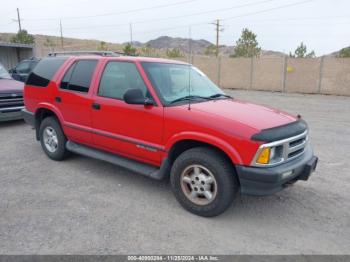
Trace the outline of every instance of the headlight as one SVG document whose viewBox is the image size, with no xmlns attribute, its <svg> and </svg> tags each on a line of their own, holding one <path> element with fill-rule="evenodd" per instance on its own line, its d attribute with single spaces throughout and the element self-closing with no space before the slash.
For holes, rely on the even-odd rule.
<svg viewBox="0 0 350 262">
<path fill-rule="evenodd" d="M 264 147 L 259 150 L 257 154 L 256 160 L 256 164 L 262 165 L 273 164 L 280 162 L 283 160 L 283 146 L 281 145 L 277 146 L 269 147 Z"/>
</svg>

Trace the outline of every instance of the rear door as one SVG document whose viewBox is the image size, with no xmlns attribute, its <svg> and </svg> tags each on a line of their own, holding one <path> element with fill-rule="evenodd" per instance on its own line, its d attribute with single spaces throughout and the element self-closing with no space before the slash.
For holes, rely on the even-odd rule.
<svg viewBox="0 0 350 262">
<path fill-rule="evenodd" d="M 58 89 L 54 97 L 57 106 L 61 112 L 64 119 L 64 129 L 65 133 L 70 140 L 85 144 L 92 144 L 91 123 L 91 110 L 92 100 L 90 87 L 93 85 L 93 78 L 98 62 L 96 59 L 84 59 L 82 60 L 76 60 L 67 70 L 62 78 Z"/>
<path fill-rule="evenodd" d="M 93 139 L 96 146 L 102 149 L 153 164 L 158 165 L 160 161 L 160 154 L 163 149 L 161 145 L 163 124 L 163 107 L 160 105 L 133 105 L 125 103 L 123 99 L 125 92 L 129 89 L 141 89 L 145 96 L 154 100 L 139 71 L 137 66 L 134 62 L 122 61 L 108 61 L 104 68 L 97 91 L 94 97 L 94 102 L 95 106 L 92 111 L 92 119 L 94 131 Z"/>
</svg>

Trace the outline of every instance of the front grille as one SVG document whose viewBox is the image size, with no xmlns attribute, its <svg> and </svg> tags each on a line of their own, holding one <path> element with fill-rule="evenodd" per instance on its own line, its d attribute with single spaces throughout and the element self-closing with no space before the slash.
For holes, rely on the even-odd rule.
<svg viewBox="0 0 350 262">
<path fill-rule="evenodd" d="M 8 112 L 19 111 L 24 106 L 23 95 L 18 93 L 10 93 L 8 94 L 0 94 L 0 111 L 3 112 Z"/>
<path fill-rule="evenodd" d="M 307 132 L 305 132 L 297 136 L 293 137 L 289 139 L 288 143 L 284 144 L 285 147 L 284 158 L 286 160 L 296 157 L 302 154 L 304 151 L 307 141 Z"/>
<path fill-rule="evenodd" d="M 286 162 L 303 154 L 305 150 L 308 141 L 307 130 L 304 131 L 304 132 L 296 136 L 276 141 L 261 145 L 256 154 L 252 162 L 252 165 L 257 166 L 274 166 Z M 260 153 L 265 147 L 275 148 L 275 158 L 273 158 L 269 164 L 259 164 L 256 162 L 257 158 Z"/>
</svg>

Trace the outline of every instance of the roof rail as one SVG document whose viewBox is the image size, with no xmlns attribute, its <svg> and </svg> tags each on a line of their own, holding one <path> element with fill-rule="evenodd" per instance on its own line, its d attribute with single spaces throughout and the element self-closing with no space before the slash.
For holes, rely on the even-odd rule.
<svg viewBox="0 0 350 262">
<path fill-rule="evenodd" d="M 126 54 L 121 52 L 105 51 L 63 51 L 59 52 L 53 52 L 48 54 L 49 57 L 63 56 L 68 55 L 72 55 L 76 56 L 81 55 L 89 55 L 108 56 L 119 56 L 124 55 Z"/>
</svg>

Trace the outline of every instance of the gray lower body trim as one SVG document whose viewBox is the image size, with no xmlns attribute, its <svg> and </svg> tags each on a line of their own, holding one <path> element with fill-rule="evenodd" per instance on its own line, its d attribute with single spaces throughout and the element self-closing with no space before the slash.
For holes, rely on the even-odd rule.
<svg viewBox="0 0 350 262">
<path fill-rule="evenodd" d="M 130 159 L 93 148 L 89 147 L 71 141 L 67 141 L 66 147 L 69 151 L 89 157 L 97 159 L 111 163 L 120 166 L 129 170 L 146 176 L 155 179 L 160 180 L 169 174 L 170 167 L 169 166 L 169 162 L 167 158 L 163 160 L 162 164 L 160 168 L 134 160 Z"/>
</svg>

